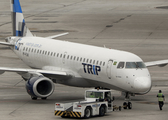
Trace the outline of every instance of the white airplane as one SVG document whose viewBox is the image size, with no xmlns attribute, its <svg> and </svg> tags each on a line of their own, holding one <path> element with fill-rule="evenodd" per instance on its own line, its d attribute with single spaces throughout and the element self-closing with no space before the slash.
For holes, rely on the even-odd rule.
<svg viewBox="0 0 168 120">
<path fill-rule="evenodd" d="M 1 45 L 11 46 L 10 47 L 19 58 L 27 65 L 33 69 L 12 68 L 0 67 L 0 74 L 3 74 L 5 71 L 10 72 L 15 72 L 22 76 L 26 82 L 26 88 L 29 95 L 34 99 L 40 98 L 45 99 L 53 93 L 54 89 L 54 83 L 57 83 L 71 86 L 82 87 L 99 87 L 111 89 L 120 91 L 125 93 L 125 98 L 129 98 L 130 95 L 138 95 L 145 94 L 149 92 L 151 88 L 151 79 L 150 74 L 147 67 L 156 65 L 159 66 L 163 66 L 168 64 L 168 60 L 156 61 L 152 62 L 144 63 L 142 59 L 133 53 L 117 50 L 100 47 L 93 46 L 70 42 L 52 39 L 69 33 L 60 34 L 44 38 L 34 36 L 26 26 L 19 0 L 11 0 L 12 17 L 13 27 L 13 36 L 6 38 L 6 42 L 0 42 Z"/>
</svg>

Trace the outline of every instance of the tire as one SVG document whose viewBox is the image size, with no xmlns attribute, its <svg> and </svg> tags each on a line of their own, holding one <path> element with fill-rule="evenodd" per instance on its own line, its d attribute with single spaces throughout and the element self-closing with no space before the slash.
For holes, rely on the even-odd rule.
<svg viewBox="0 0 168 120">
<path fill-rule="evenodd" d="M 121 106 L 119 106 L 119 111 L 121 111 Z"/>
<path fill-rule="evenodd" d="M 91 117 L 91 111 L 90 107 L 86 107 L 84 117 L 85 118 L 87 119 Z"/>
<path fill-rule="evenodd" d="M 127 109 L 127 103 L 125 101 L 123 104 L 123 108 L 126 109 Z"/>
<path fill-rule="evenodd" d="M 46 98 L 48 97 L 44 97 L 40 99 L 45 100 L 48 99 Z"/>
<path fill-rule="evenodd" d="M 37 97 L 35 97 L 31 96 L 32 101 L 33 100 L 37 100 Z"/>
<path fill-rule="evenodd" d="M 128 102 L 128 109 L 132 109 L 132 103 L 130 102 Z"/>
<path fill-rule="evenodd" d="M 101 106 L 99 110 L 99 114 L 100 116 L 104 116 L 105 114 L 105 107 L 103 106 Z"/>
</svg>

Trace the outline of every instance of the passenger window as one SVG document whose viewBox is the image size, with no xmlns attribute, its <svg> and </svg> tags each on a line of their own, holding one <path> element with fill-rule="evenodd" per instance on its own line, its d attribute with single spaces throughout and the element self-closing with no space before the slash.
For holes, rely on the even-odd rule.
<svg viewBox="0 0 168 120">
<path fill-rule="evenodd" d="M 101 60 L 100 64 L 101 66 L 102 62 Z"/>
<path fill-rule="evenodd" d="M 51 57 L 53 53 L 54 52 L 51 52 Z"/>
<path fill-rule="evenodd" d="M 25 48 L 24 46 L 23 50 L 24 52 Z"/>
<path fill-rule="evenodd" d="M 105 66 L 105 62 L 104 61 L 103 66 Z"/>
<path fill-rule="evenodd" d="M 54 58 L 56 54 L 57 53 L 54 53 Z"/>
<path fill-rule="evenodd" d="M 68 54 L 67 59 L 69 59 L 69 55 Z"/>
<path fill-rule="evenodd" d="M 35 48 L 34 53 L 36 53 L 36 49 Z"/>
<path fill-rule="evenodd" d="M 45 55 L 47 55 L 47 51 L 46 50 Z"/>
<path fill-rule="evenodd" d="M 96 64 L 98 65 L 99 61 L 98 60 Z"/>
<path fill-rule="evenodd" d="M 121 69 L 124 68 L 125 62 L 119 62 L 118 66 L 116 67 Z"/>
<path fill-rule="evenodd" d="M 33 48 L 32 51 L 33 53 Z"/>
<path fill-rule="evenodd" d="M 65 55 L 62 57 L 65 58 L 67 56 Z"/>
<path fill-rule="evenodd" d="M 79 57 L 77 57 L 77 62 L 79 59 Z"/>
<path fill-rule="evenodd" d="M 61 53 L 60 57 L 61 59 L 62 55 Z"/>
<path fill-rule="evenodd" d="M 89 59 L 88 58 L 86 62 L 88 63 Z"/>
<path fill-rule="evenodd" d="M 77 57 L 74 57 L 74 61 L 76 58 Z"/>
<path fill-rule="evenodd" d="M 90 63 L 92 63 L 92 59 L 91 58 Z"/>
<path fill-rule="evenodd" d="M 94 59 L 93 64 L 95 64 L 95 60 Z"/>
<path fill-rule="evenodd" d="M 85 62 L 85 58 L 84 57 L 83 62 Z"/>
<path fill-rule="evenodd" d="M 42 50 L 40 50 L 40 55 L 42 52 Z"/>
<path fill-rule="evenodd" d="M 80 58 L 80 63 L 82 60 L 82 58 Z"/>
<path fill-rule="evenodd" d="M 39 51 L 40 50 L 37 50 L 37 54 Z"/>
</svg>

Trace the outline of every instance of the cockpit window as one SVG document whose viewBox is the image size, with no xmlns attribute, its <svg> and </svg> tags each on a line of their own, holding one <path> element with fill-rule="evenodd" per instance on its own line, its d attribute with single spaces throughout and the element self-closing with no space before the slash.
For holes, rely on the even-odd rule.
<svg viewBox="0 0 168 120">
<path fill-rule="evenodd" d="M 126 62 L 126 68 L 146 68 L 145 64 L 142 62 Z"/>
<path fill-rule="evenodd" d="M 146 65 L 142 62 L 136 62 L 139 68 L 146 68 Z"/>
<path fill-rule="evenodd" d="M 136 63 L 134 62 L 126 62 L 126 68 L 137 68 Z"/>
<path fill-rule="evenodd" d="M 119 62 L 118 66 L 116 67 L 121 69 L 124 68 L 124 66 L 125 62 Z"/>
</svg>

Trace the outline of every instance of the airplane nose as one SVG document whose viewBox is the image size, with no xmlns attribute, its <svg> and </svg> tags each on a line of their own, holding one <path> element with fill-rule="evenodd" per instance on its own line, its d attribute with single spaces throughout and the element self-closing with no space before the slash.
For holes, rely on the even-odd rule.
<svg viewBox="0 0 168 120">
<path fill-rule="evenodd" d="M 139 77 L 135 79 L 134 84 L 135 91 L 139 93 L 141 92 L 145 92 L 149 91 L 149 90 L 151 87 L 151 81 L 150 77 Z"/>
</svg>

